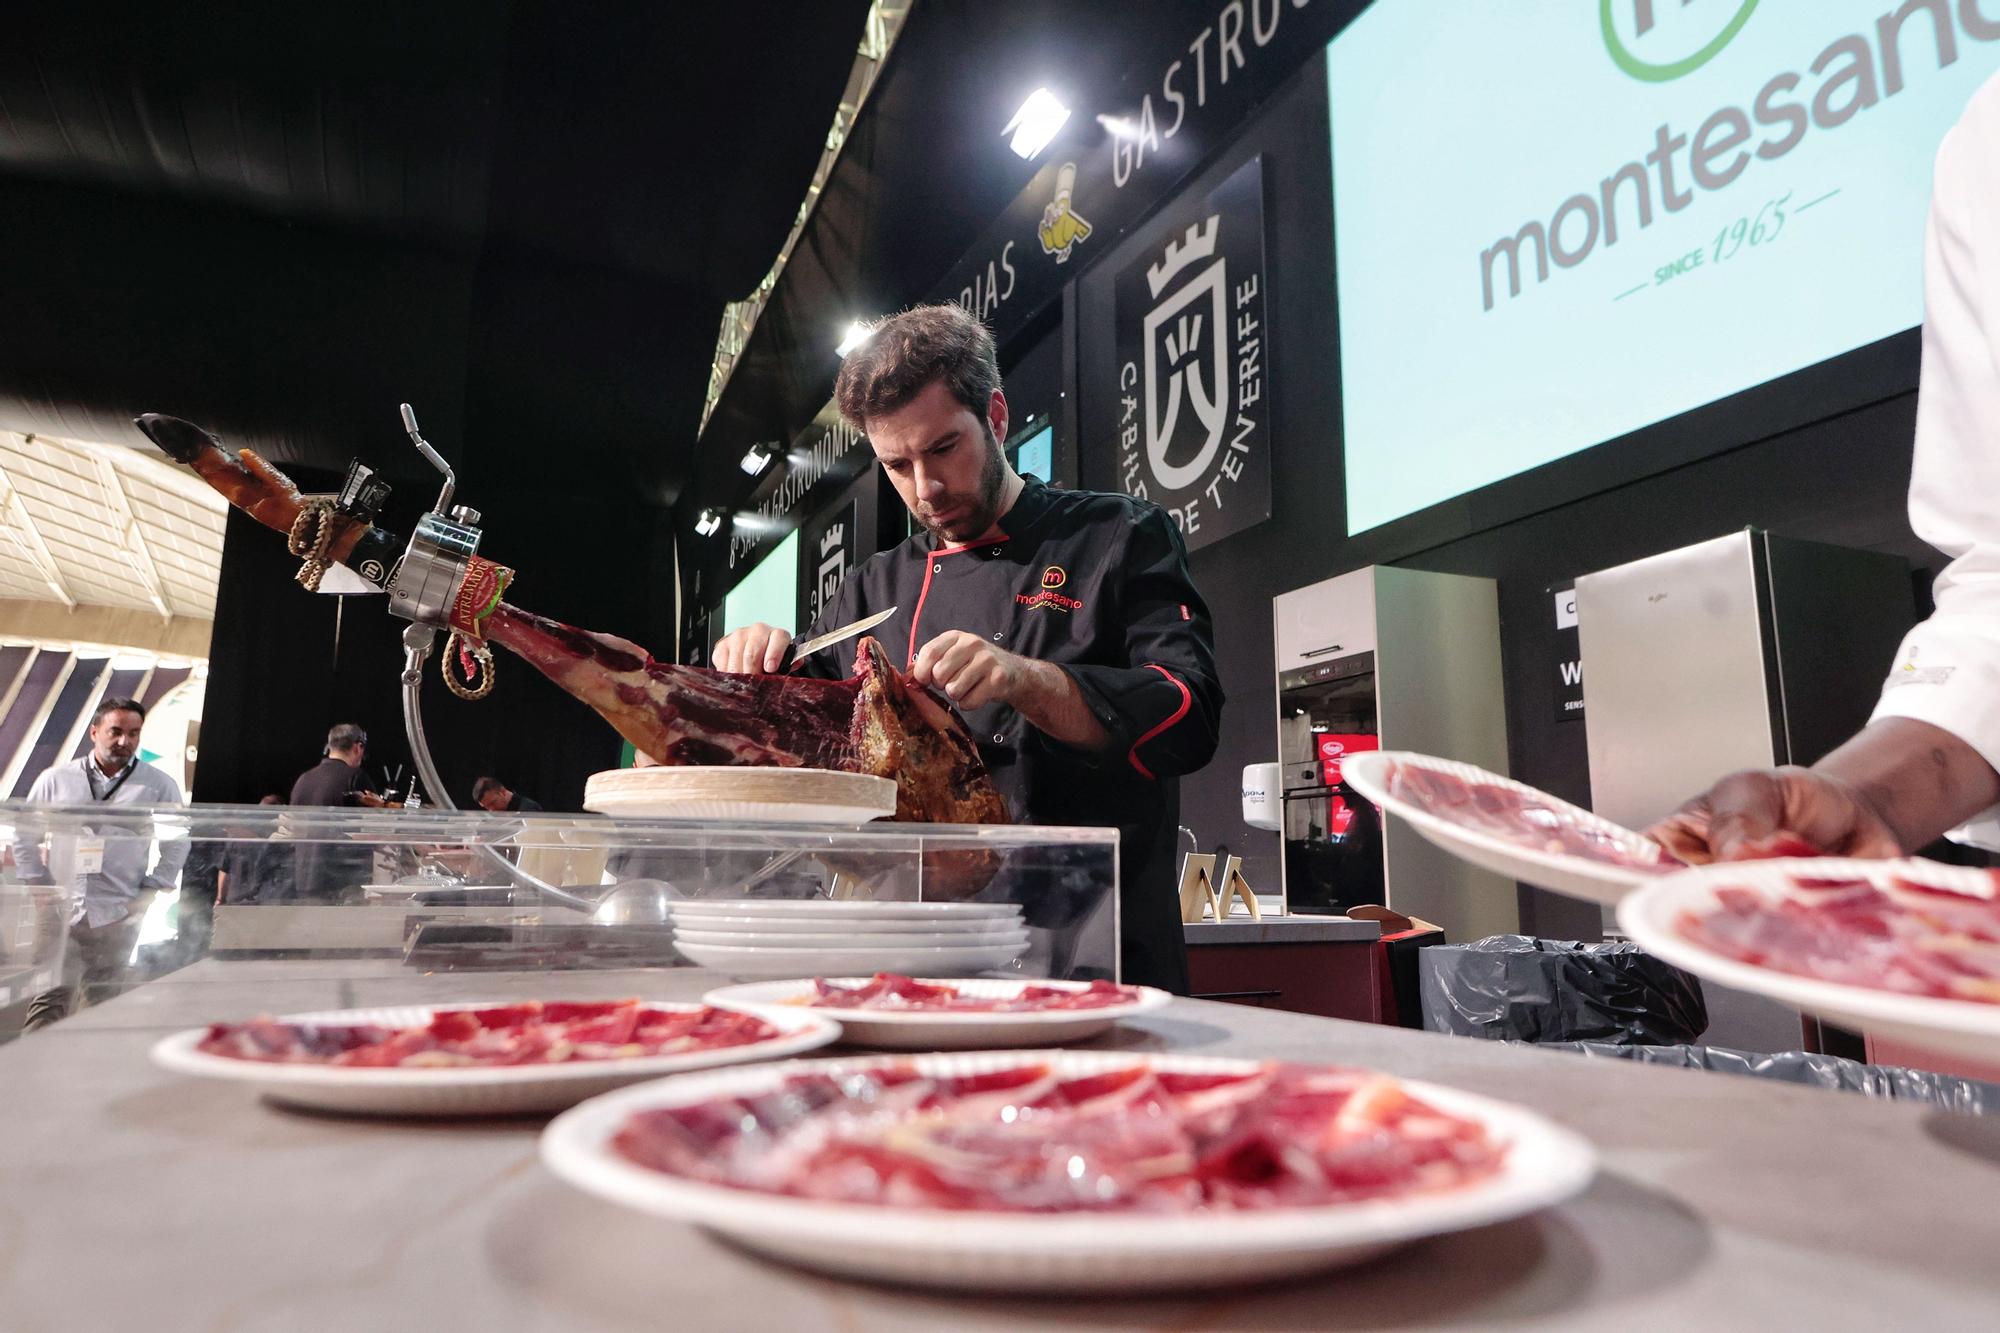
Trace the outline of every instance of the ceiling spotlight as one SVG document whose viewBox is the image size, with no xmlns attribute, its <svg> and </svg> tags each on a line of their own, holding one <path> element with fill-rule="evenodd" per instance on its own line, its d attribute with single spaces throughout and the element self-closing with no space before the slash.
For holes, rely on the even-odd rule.
<svg viewBox="0 0 2000 1333">
<path fill-rule="evenodd" d="M 722 516 L 715 510 L 711 508 L 705 508 L 700 513 L 695 524 L 695 529 L 698 535 L 705 537 L 710 536 L 720 528 L 722 521 Z"/>
<path fill-rule="evenodd" d="M 753 444 L 740 461 L 741 470 L 751 476 L 758 476 L 769 467 L 775 456 L 775 450 L 770 446 L 763 444 Z"/>
<path fill-rule="evenodd" d="M 857 320 L 851 322 L 836 349 L 837 355 L 843 358 L 870 339 L 874 329 L 861 321 Z"/>
<path fill-rule="evenodd" d="M 1003 129 L 1003 135 L 1011 135 L 1010 148 L 1023 159 L 1032 159 L 1046 147 L 1069 119 L 1071 112 L 1047 88 L 1038 88 L 1028 98 Z"/>
</svg>

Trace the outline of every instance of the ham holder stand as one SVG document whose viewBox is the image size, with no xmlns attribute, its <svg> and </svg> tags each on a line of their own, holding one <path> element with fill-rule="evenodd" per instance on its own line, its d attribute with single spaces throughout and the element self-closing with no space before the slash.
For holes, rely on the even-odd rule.
<svg viewBox="0 0 2000 1333">
<path fill-rule="evenodd" d="M 454 693 L 473 700 L 491 692 L 494 660 L 478 633 L 481 620 L 497 605 L 513 572 L 479 556 L 481 514 L 468 506 L 453 504 L 457 482 L 453 469 L 421 435 L 411 405 L 402 404 L 402 425 L 416 449 L 444 477 L 436 504 L 419 519 L 405 549 L 397 553 L 397 536 L 373 525 L 391 490 L 368 466 L 354 460 L 336 497 L 303 497 L 289 481 L 250 452 L 232 458 L 201 428 L 177 418 L 147 413 L 134 422 L 164 453 L 194 468 L 211 486 L 265 525 L 287 531 L 291 552 L 304 558 L 297 580 L 310 591 L 349 594 L 386 593 L 389 613 L 410 622 L 403 634 L 402 706 L 408 742 L 421 783 L 441 810 L 458 811 L 436 769 L 423 727 L 421 693 L 422 670 L 446 632 L 448 654 L 456 650 L 472 681 L 462 685 L 451 673 L 448 655 L 443 674 Z M 597 898 L 582 897 L 525 871 L 490 844 L 473 843 L 492 869 L 551 904 L 585 913 L 603 924 L 667 925 L 667 886 L 648 878 L 625 881 Z M 794 848 L 776 856 L 742 885 L 746 889 L 783 869 L 805 853 Z"/>
</svg>

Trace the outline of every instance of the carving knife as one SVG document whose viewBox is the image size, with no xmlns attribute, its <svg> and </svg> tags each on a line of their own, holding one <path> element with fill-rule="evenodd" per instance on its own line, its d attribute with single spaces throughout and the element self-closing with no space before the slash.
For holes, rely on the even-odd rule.
<svg viewBox="0 0 2000 1333">
<path fill-rule="evenodd" d="M 791 663 L 784 669 L 789 670 L 805 657 L 856 636 L 881 623 L 894 615 L 898 608 L 893 606 L 813 638 L 793 644 L 791 652 Z"/>
</svg>

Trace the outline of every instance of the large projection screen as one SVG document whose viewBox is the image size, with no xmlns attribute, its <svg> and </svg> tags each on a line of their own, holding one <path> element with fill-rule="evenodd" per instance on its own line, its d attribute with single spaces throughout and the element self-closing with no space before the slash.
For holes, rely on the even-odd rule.
<svg viewBox="0 0 2000 1333">
<path fill-rule="evenodd" d="M 723 633 L 754 623 L 766 624 L 797 634 L 798 562 L 799 534 L 794 529 L 725 595 L 723 610 Z"/>
<path fill-rule="evenodd" d="M 1348 532 L 1366 530 L 1911 328 L 1921 322 L 1923 236 L 1934 152 L 1971 95 L 2000 64 L 1999 0 L 1378 0 L 1332 42 L 1328 56 Z"/>
</svg>

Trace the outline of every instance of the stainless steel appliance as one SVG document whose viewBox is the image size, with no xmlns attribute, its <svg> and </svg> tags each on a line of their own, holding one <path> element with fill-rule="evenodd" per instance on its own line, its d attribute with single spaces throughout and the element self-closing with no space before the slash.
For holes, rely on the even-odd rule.
<svg viewBox="0 0 2000 1333">
<path fill-rule="evenodd" d="M 1812 763 L 1865 724 L 1902 636 L 1915 620 L 1909 568 L 1901 558 L 1747 530 L 1582 577 L 1575 581 L 1592 803 L 1597 813 L 1634 828 L 1647 826 L 1726 773 L 1743 768 Z"/>
<path fill-rule="evenodd" d="M 1898 557 L 1787 538 L 1750 529 L 1578 578 L 1575 590 L 1593 809 L 1629 827 L 1644 828 L 1732 770 L 1814 762 L 1865 724 L 1903 635 L 1915 619 L 1909 567 Z M 1705 986 L 1711 1021 L 1704 1042 L 1738 1049 L 1777 1051 L 1799 1048 L 1802 1028 L 1794 1010 L 1710 983 Z M 1859 1043 L 1809 1022 L 1803 1036 L 1808 1048 L 1860 1056 Z"/>
<path fill-rule="evenodd" d="M 1274 603 L 1278 677 L 1278 747 L 1284 816 L 1283 878 L 1287 911 L 1338 914 L 1355 905 L 1377 902 L 1442 926 L 1454 940 L 1518 928 L 1517 896 L 1513 882 L 1469 865 L 1430 845 L 1397 819 L 1384 822 L 1371 806 L 1339 783 L 1339 763 L 1358 748 L 1408 749 L 1462 760 L 1505 773 L 1507 757 L 1496 590 L 1491 580 L 1378 566 L 1363 569 L 1280 595 Z"/>
</svg>

